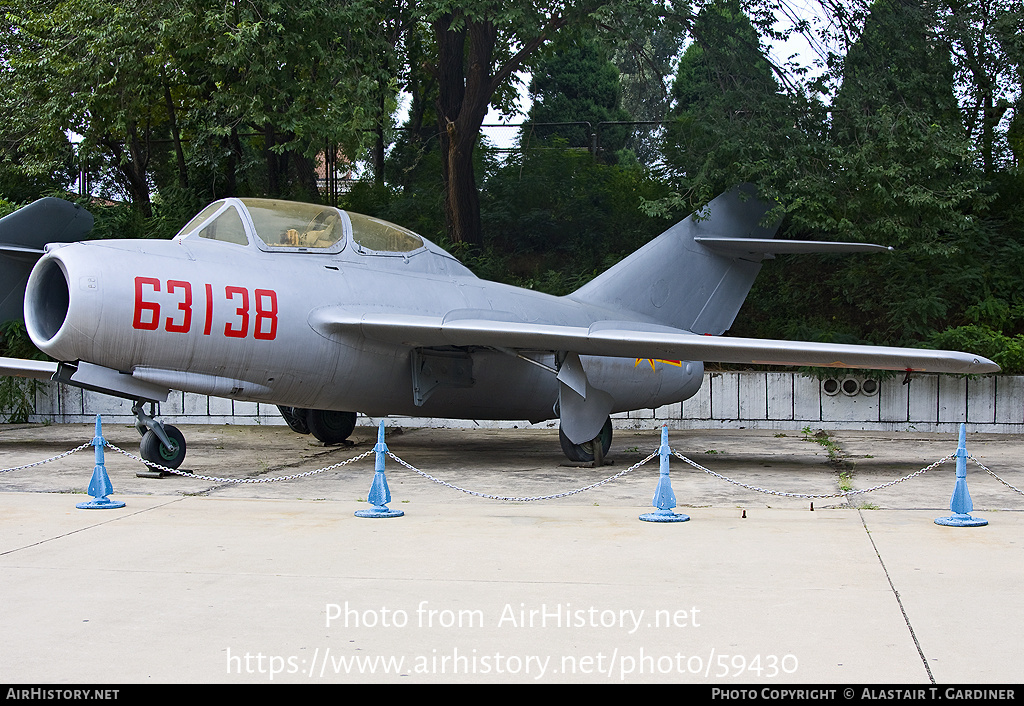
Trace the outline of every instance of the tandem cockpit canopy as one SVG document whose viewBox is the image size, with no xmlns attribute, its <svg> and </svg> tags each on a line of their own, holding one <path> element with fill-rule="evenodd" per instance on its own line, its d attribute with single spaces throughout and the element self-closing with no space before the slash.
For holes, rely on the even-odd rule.
<svg viewBox="0 0 1024 706">
<path fill-rule="evenodd" d="M 200 238 L 245 246 L 252 244 L 264 251 L 283 252 L 337 253 L 344 249 L 350 241 L 357 252 L 365 254 L 409 254 L 425 248 L 425 239 L 408 229 L 379 219 L 345 211 L 329 206 L 269 199 L 230 198 L 212 203 L 196 216 L 177 234 L 177 238 Z"/>
</svg>

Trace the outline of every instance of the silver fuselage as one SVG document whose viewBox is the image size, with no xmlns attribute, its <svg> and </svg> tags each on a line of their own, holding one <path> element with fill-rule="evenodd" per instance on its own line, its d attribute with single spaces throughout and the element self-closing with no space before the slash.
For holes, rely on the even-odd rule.
<svg viewBox="0 0 1024 706">
<path fill-rule="evenodd" d="M 26 324 L 36 346 L 59 361 L 83 361 L 132 375 L 137 380 L 186 391 L 296 407 L 355 411 L 376 416 L 394 414 L 433 417 L 542 420 L 556 417 L 559 386 L 553 372 L 508 352 L 485 347 L 458 352 L 471 362 L 471 384 L 439 385 L 423 398 L 414 394 L 413 345 L 385 343 L 318 325 L 322 312 L 383 313 L 445 317 L 454 312 L 471 312 L 474 317 L 581 327 L 609 318 L 609 311 L 574 300 L 481 280 L 432 243 L 410 254 L 379 254 L 348 247 L 336 253 L 281 252 L 193 237 L 180 237 L 170 241 L 95 241 L 50 247 L 34 268 L 25 301 Z M 615 411 L 655 407 L 691 397 L 700 388 L 703 366 L 698 362 L 583 356 L 583 363 L 592 385 L 613 395 Z M 518 353 L 552 369 L 557 365 L 551 352 Z"/>
</svg>

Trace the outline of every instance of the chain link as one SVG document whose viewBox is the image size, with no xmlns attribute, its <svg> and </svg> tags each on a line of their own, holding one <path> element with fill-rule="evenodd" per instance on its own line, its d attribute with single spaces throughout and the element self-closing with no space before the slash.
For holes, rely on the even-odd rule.
<svg viewBox="0 0 1024 706">
<path fill-rule="evenodd" d="M 0 469 L 0 473 L 4 473 L 12 471 L 21 470 L 38 466 L 69 456 L 92 446 L 91 442 L 80 445 L 80 446 L 73 449 L 47 459 L 24 465 L 5 469 Z"/>
<path fill-rule="evenodd" d="M 897 479 L 870 488 L 826 494 L 805 494 L 770 490 L 743 483 L 713 471 L 672 449 L 671 453 L 682 461 L 707 474 L 751 491 L 783 497 L 810 499 L 823 499 L 845 497 L 872 492 L 904 482 L 933 469 L 955 458 L 954 452 L 919 470 Z M 554 499 L 566 497 L 594 489 L 628 474 L 658 456 L 657 451 L 626 469 L 593 484 L 561 493 L 539 496 L 501 496 L 469 490 L 437 478 L 413 466 L 388 450 L 388 456 L 404 467 L 429 480 L 445 487 L 470 495 L 487 499 L 514 502 L 528 502 Z M 171 468 L 143 459 L 105 440 L 106 446 L 127 457 L 162 472 L 213 482 L 242 484 L 269 483 L 293 480 L 326 472 L 351 464 L 374 454 L 372 449 L 357 456 L 326 467 L 290 475 L 270 478 L 226 478 L 203 475 Z M 29 464 L 0 470 L 1 473 L 32 468 L 64 458 L 88 448 L 94 444 L 88 442 L 56 456 Z M 1012 485 L 972 456 L 966 456 L 987 473 L 1012 491 L 1024 495 L 1024 491 Z"/>
<path fill-rule="evenodd" d="M 765 489 L 742 483 L 710 470 L 684 456 L 673 449 L 672 453 L 677 457 L 695 468 L 720 479 L 752 491 L 778 496 L 811 499 L 821 499 L 845 497 L 871 492 L 903 482 L 931 470 L 944 463 L 956 457 L 954 452 L 921 469 L 903 477 L 871 488 L 849 491 L 842 491 L 831 494 L 810 494 L 790 493 Z"/>
<path fill-rule="evenodd" d="M 552 495 L 523 497 L 491 495 L 465 489 L 432 476 L 418 469 L 392 453 L 388 450 L 388 455 L 398 463 L 429 480 L 454 490 L 478 497 L 489 499 L 514 502 L 527 502 L 554 499 L 574 495 L 600 486 L 625 475 L 638 468 L 657 456 L 657 451 L 630 467 L 605 479 L 584 487 Z"/>
<path fill-rule="evenodd" d="M 1020 494 L 1024 495 L 1024 491 L 1012 485 L 1000 477 L 975 458 L 968 453 L 967 458 L 971 460 L 991 476 L 1010 489 Z"/>
<path fill-rule="evenodd" d="M 202 475 L 170 468 L 144 459 L 107 442 L 107 446 L 113 450 L 142 463 L 159 471 L 165 472 L 191 478 L 214 482 L 243 484 L 244 483 L 268 483 L 292 480 L 317 474 L 344 466 L 362 459 L 374 453 L 372 449 L 350 459 L 322 468 L 292 475 L 269 478 L 222 478 Z"/>
</svg>

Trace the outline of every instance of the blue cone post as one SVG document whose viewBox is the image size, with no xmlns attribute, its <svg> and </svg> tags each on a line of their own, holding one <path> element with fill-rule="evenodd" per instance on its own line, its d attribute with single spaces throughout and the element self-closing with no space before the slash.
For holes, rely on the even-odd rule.
<svg viewBox="0 0 1024 706">
<path fill-rule="evenodd" d="M 988 524 L 987 520 L 972 517 L 969 513 L 973 510 L 973 504 L 968 489 L 966 479 L 966 462 L 967 458 L 966 443 L 966 424 L 961 424 L 959 432 L 959 440 L 956 455 L 956 478 L 954 490 L 950 502 L 950 508 L 955 514 L 948 517 L 940 518 L 933 520 L 936 524 L 948 526 L 984 526 Z"/>
<path fill-rule="evenodd" d="M 91 443 L 95 449 L 95 465 L 88 488 L 88 493 L 94 500 L 75 504 L 78 509 L 111 509 L 125 507 L 125 502 L 110 500 L 107 496 L 114 491 L 104 464 L 104 448 L 106 442 L 102 435 L 101 418 L 98 414 L 96 419 L 95 435 Z"/>
<path fill-rule="evenodd" d="M 390 509 L 385 506 L 392 500 L 384 472 L 385 468 L 385 458 L 388 451 L 385 440 L 384 424 L 382 420 L 379 426 L 377 443 L 374 448 L 375 456 L 375 471 L 373 481 L 367 499 L 374 506 L 369 509 L 359 510 L 354 513 L 357 517 L 372 518 L 380 518 L 399 517 L 404 515 L 403 511 Z"/>
<path fill-rule="evenodd" d="M 675 495 L 672 489 L 669 474 L 669 458 L 671 451 L 668 442 L 668 430 L 666 425 L 662 427 L 661 445 L 659 449 L 660 463 L 660 473 L 652 504 L 658 511 L 639 515 L 640 520 L 652 522 L 681 522 L 690 520 L 689 515 L 674 513 L 671 509 L 677 506 Z"/>
</svg>

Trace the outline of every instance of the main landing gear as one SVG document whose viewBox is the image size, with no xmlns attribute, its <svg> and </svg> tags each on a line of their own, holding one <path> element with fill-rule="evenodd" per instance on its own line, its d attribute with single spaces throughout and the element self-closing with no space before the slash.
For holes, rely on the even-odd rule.
<svg viewBox="0 0 1024 706">
<path fill-rule="evenodd" d="M 289 427 L 294 431 L 301 434 L 311 434 L 319 441 L 327 445 L 341 444 L 346 441 L 353 431 L 356 423 L 356 413 L 343 411 L 323 410 L 278 406 L 279 411 Z"/>
<path fill-rule="evenodd" d="M 560 428 L 559 430 L 559 440 L 563 452 L 569 460 L 578 463 L 594 464 L 595 466 L 604 465 L 604 459 L 610 449 L 612 437 L 612 425 L 609 417 L 598 436 L 593 440 L 579 444 L 573 444 Z"/>
<path fill-rule="evenodd" d="M 151 406 L 150 415 L 144 411 L 142 402 L 135 402 L 132 408 L 132 412 L 136 417 L 136 428 L 142 436 L 140 444 L 140 454 L 142 458 L 151 463 L 172 469 L 178 469 L 183 462 L 186 454 L 186 443 L 183 435 L 176 427 L 162 423 L 151 416 L 153 410 Z"/>
</svg>

